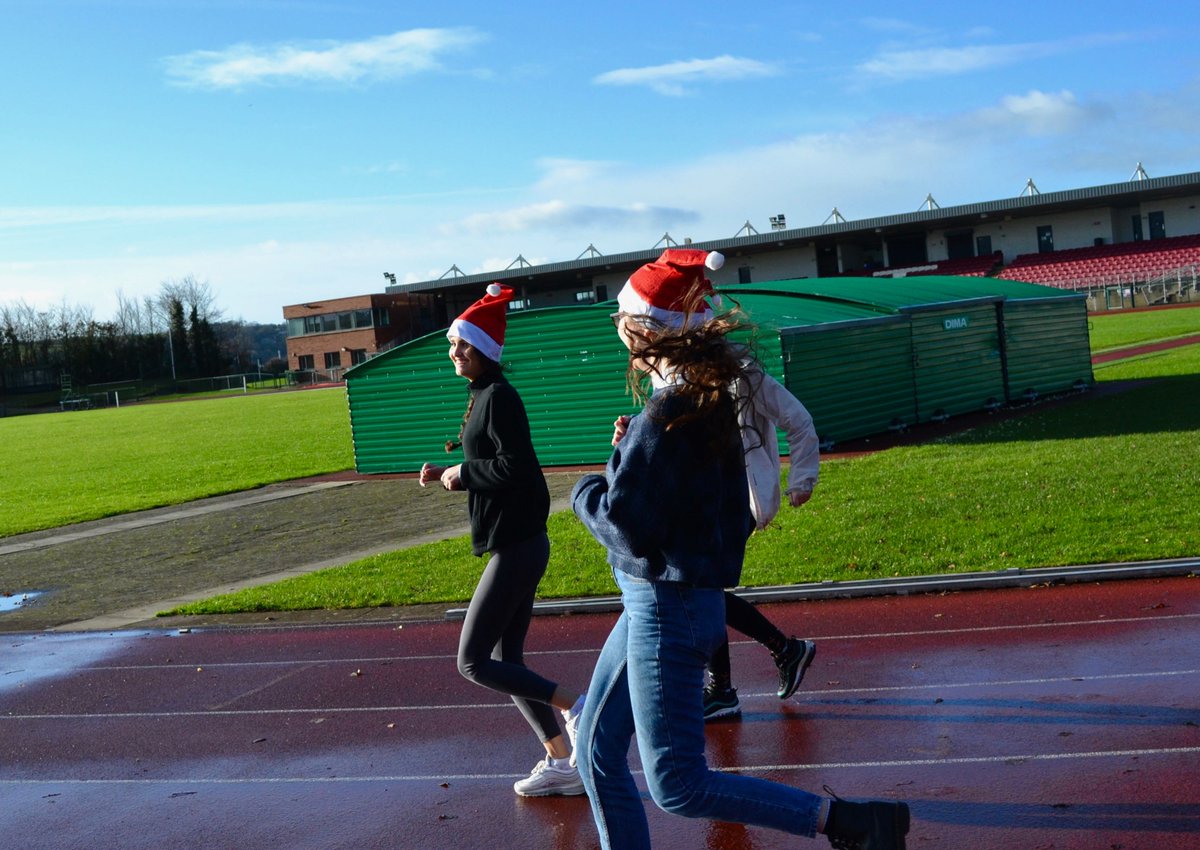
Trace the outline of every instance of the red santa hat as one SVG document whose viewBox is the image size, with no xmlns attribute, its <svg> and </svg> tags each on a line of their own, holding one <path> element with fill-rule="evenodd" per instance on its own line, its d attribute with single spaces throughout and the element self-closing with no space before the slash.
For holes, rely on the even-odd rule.
<svg viewBox="0 0 1200 850">
<path fill-rule="evenodd" d="M 705 275 L 706 271 L 720 269 L 724 263 L 724 256 L 718 252 L 710 252 L 698 249 L 666 249 L 656 261 L 642 266 L 632 274 L 619 293 L 617 299 L 621 312 L 629 315 L 649 317 L 673 329 L 685 329 L 685 325 L 696 326 L 711 318 L 713 312 L 704 297 L 715 295 L 712 285 Z"/>
<path fill-rule="evenodd" d="M 487 288 L 485 296 L 474 303 L 452 322 L 447 333 L 448 338 L 458 337 L 468 343 L 490 360 L 500 362 L 505 337 L 507 306 L 514 296 L 514 289 L 493 282 Z"/>
</svg>

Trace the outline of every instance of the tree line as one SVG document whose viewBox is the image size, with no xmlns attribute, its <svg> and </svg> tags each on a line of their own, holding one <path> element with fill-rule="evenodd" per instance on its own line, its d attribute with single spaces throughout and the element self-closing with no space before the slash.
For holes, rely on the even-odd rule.
<svg viewBox="0 0 1200 850">
<path fill-rule="evenodd" d="M 223 322 L 209 284 L 191 277 L 163 282 L 156 294 L 133 300 L 118 292 L 118 310 L 110 320 L 98 320 L 89 307 L 64 304 L 41 310 L 24 303 L 0 306 L 0 388 L 10 392 L 58 386 L 65 374 L 74 387 L 132 380 L 147 381 L 173 381 L 258 370 L 266 352 L 268 362 L 277 358 L 283 343 L 283 326 L 248 326 L 239 321 Z M 263 340 L 262 327 L 274 331 Z M 270 363 L 275 370 L 284 364 Z"/>
</svg>

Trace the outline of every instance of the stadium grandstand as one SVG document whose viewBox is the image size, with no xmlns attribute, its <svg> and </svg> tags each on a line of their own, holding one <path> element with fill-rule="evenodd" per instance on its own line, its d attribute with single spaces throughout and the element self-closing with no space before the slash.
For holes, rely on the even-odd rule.
<svg viewBox="0 0 1200 850">
<path fill-rule="evenodd" d="M 919 211 L 860 220 L 845 220 L 840 214 L 819 226 L 787 228 L 785 214 L 769 216 L 770 231 L 758 232 L 748 221 L 735 237 L 694 242 L 665 235 L 650 248 L 603 256 L 591 244 L 576 260 L 533 266 L 519 257 L 505 270 L 466 275 L 455 264 L 438 279 L 387 285 L 386 292 L 434 294 L 444 315 L 454 315 L 477 298 L 480 287 L 496 280 L 516 288 L 515 309 L 601 302 L 613 297 L 632 270 L 656 257 L 663 248 L 682 245 L 724 252 L 727 265 L 713 277 L 717 285 L 849 275 L 885 279 L 919 275 L 989 276 L 1088 291 L 1096 310 L 1137 298 L 1139 304 L 1194 297 L 1200 265 L 1200 171 L 1152 179 L 1139 164 L 1132 178 L 1123 182 L 1041 194 L 1031 179 L 1017 197 L 942 208 L 930 196 Z M 1106 288 L 1122 296 L 1114 300 Z"/>
<path fill-rule="evenodd" d="M 845 276 L 877 278 L 883 288 L 892 280 L 917 275 L 990 276 L 1087 292 L 1089 310 L 1196 300 L 1200 263 L 1200 171 L 1152 179 L 1139 164 L 1132 178 L 1123 182 L 1048 193 L 1039 192 L 1031 179 L 1018 197 L 941 208 L 930 195 L 918 211 L 850 221 L 839 213 L 817 226 L 789 228 L 784 214 L 769 216 L 769 230 L 760 233 L 749 221 L 731 238 L 696 241 L 664 234 L 653 246 L 604 256 L 591 244 L 574 260 L 532 266 L 520 254 L 506 269 L 467 275 L 454 264 L 438 279 L 398 284 L 395 273 L 384 272 L 387 295 L 430 296 L 432 326 L 441 328 L 476 299 L 483 286 L 495 280 L 511 286 L 518 292 L 512 310 L 600 303 L 613 298 L 632 270 L 656 258 L 664 248 L 682 245 L 725 253 L 725 267 L 711 276 L 717 286 Z M 335 322 L 316 337 L 288 335 L 289 361 L 295 367 L 301 355 L 330 361 L 359 345 Z"/>
<path fill-rule="evenodd" d="M 1194 234 L 1147 241 L 1138 241 L 1113 245 L 1101 245 L 1050 252 L 1026 254 L 1017 257 L 995 276 L 1069 289 L 1090 289 L 1098 286 L 1134 284 L 1184 270 L 1194 274 L 1200 266 L 1200 235 Z"/>
</svg>

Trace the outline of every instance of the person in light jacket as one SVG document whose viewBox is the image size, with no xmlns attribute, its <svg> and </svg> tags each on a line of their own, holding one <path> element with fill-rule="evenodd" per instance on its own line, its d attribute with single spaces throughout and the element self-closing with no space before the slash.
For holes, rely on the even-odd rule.
<svg viewBox="0 0 1200 850">
<path fill-rule="evenodd" d="M 790 458 L 786 491 L 790 505 L 797 508 L 810 500 L 819 476 L 819 443 L 810 414 L 801 402 L 779 382 L 765 372 L 754 358 L 746 355 L 742 360 L 746 376 L 733 384 L 739 402 L 738 421 L 745 452 L 745 463 L 751 510 L 757 531 L 767 527 L 781 508 L 781 467 L 775 430 L 785 431 Z M 815 656 L 816 642 L 787 636 L 754 606 L 732 592 L 725 592 L 726 624 L 769 649 L 780 680 L 776 693 L 779 700 L 787 700 L 796 692 Z M 742 711 L 736 690 L 733 686 L 728 640 L 714 652 L 708 667 L 709 681 L 704 690 L 705 720 L 736 716 Z M 621 416 L 614 424 L 613 446 L 618 445 L 628 426 L 629 416 Z"/>
</svg>

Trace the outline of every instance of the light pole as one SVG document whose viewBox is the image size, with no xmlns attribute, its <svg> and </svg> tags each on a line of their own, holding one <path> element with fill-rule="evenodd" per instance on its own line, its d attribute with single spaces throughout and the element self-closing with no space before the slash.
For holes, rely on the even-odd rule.
<svg viewBox="0 0 1200 850">
<path fill-rule="evenodd" d="M 176 380 L 176 372 L 173 348 L 173 337 L 169 323 L 166 333 L 171 370 L 172 380 L 173 384 Z"/>
</svg>

